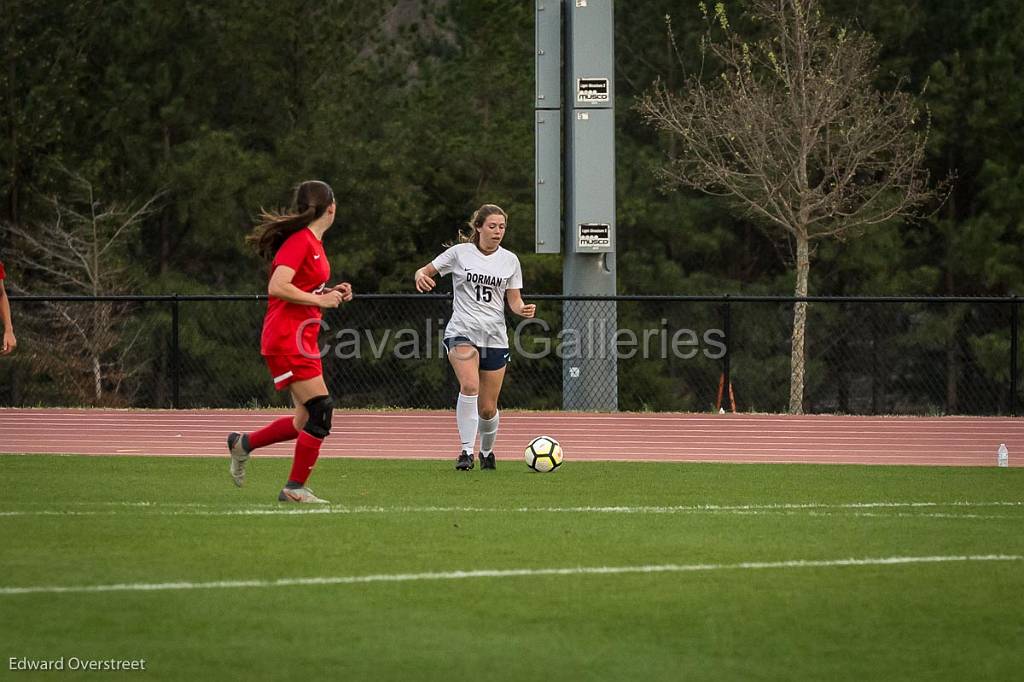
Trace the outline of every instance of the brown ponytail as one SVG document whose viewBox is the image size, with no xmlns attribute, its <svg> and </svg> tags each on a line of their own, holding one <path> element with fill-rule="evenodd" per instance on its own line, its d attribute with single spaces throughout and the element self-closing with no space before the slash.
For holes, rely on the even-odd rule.
<svg viewBox="0 0 1024 682">
<path fill-rule="evenodd" d="M 493 204 L 484 204 L 477 209 L 472 215 L 466 225 L 469 229 L 468 233 L 462 230 L 459 231 L 459 241 L 463 243 L 473 243 L 479 246 L 480 234 L 479 230 L 489 216 L 499 214 L 508 220 L 508 216 L 506 212 L 498 206 Z"/>
<path fill-rule="evenodd" d="M 266 260 L 271 261 L 285 240 L 290 236 L 322 216 L 326 210 L 334 201 L 334 194 L 329 185 L 320 181 L 304 181 L 296 189 L 292 209 L 287 212 L 280 212 L 261 210 L 259 217 L 260 221 L 246 238 L 247 243 L 252 244 L 257 253 Z"/>
</svg>

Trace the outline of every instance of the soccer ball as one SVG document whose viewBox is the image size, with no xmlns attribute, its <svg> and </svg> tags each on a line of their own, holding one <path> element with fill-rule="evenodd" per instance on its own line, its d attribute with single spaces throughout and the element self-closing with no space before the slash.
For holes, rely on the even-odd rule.
<svg viewBox="0 0 1024 682">
<path fill-rule="evenodd" d="M 553 438 L 549 436 L 539 436 L 531 441 L 525 449 L 524 454 L 526 462 L 532 470 L 543 473 L 550 472 L 556 469 L 563 462 L 563 453 L 560 444 Z"/>
</svg>

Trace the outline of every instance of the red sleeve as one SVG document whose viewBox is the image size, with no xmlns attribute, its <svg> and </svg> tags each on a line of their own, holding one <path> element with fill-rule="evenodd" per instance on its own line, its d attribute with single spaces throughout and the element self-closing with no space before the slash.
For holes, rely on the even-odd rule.
<svg viewBox="0 0 1024 682">
<path fill-rule="evenodd" d="M 272 271 L 278 266 L 283 265 L 298 271 L 303 263 L 306 259 L 309 248 L 309 243 L 301 231 L 290 236 L 282 245 L 274 257 L 272 267 Z"/>
<path fill-rule="evenodd" d="M 0 281 L 3 281 L 5 278 L 5 272 L 4 267 L 2 261 L 0 261 Z"/>
</svg>

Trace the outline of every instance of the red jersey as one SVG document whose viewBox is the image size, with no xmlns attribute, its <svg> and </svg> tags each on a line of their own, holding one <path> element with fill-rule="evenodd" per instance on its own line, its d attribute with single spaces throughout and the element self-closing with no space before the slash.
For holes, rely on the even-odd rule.
<svg viewBox="0 0 1024 682">
<path fill-rule="evenodd" d="M 262 330 L 261 355 L 291 355 L 304 354 L 319 357 L 318 338 L 320 330 L 319 321 L 322 317 L 322 311 L 318 306 L 295 304 L 270 296 Z M 303 292 L 318 293 L 323 291 L 330 276 L 330 269 L 322 243 L 310 229 L 303 228 L 287 238 L 275 255 L 271 267 L 271 274 L 280 265 L 292 268 L 296 272 L 291 283 Z M 301 341 L 295 338 L 301 332 Z"/>
<path fill-rule="evenodd" d="M 0 261 L 0 281 L 3 281 L 5 278 L 5 272 L 4 267 L 2 261 Z"/>
</svg>

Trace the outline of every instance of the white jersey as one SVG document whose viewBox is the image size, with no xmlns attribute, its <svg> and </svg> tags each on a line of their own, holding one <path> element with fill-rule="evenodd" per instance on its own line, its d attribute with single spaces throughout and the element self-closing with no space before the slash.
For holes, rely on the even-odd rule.
<svg viewBox="0 0 1024 682">
<path fill-rule="evenodd" d="M 432 264 L 441 276 L 451 273 L 453 277 L 453 312 L 444 334 L 445 338 L 460 336 L 468 338 L 477 347 L 508 347 L 508 342 L 504 311 L 506 289 L 522 289 L 522 271 L 518 257 L 513 253 L 499 246 L 495 252 L 489 255 L 481 252 L 474 243 L 461 243 L 449 248 L 433 260 Z"/>
</svg>

